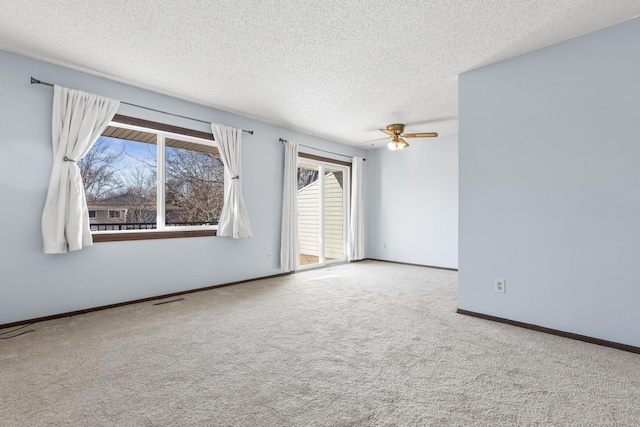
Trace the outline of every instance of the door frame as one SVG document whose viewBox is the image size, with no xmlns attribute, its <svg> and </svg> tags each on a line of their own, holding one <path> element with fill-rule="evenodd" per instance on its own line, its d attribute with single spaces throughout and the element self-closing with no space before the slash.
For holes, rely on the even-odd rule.
<svg viewBox="0 0 640 427">
<path fill-rule="evenodd" d="M 318 203 L 319 213 L 318 224 L 319 228 L 318 233 L 318 248 L 319 250 L 318 263 L 303 265 L 299 265 L 298 270 L 321 267 L 330 264 L 345 262 L 347 261 L 348 240 L 348 232 L 350 213 L 350 197 L 351 163 L 341 161 L 322 157 L 299 153 L 297 161 L 297 169 L 306 165 L 317 167 L 319 168 L 319 178 Z M 343 224 L 342 231 L 342 257 L 333 260 L 326 261 L 325 251 L 326 247 L 326 243 L 324 238 L 325 234 L 324 207 L 324 172 L 326 168 L 341 171 L 343 175 L 342 198 L 342 204 L 343 208 L 342 219 Z M 301 255 L 299 247 L 297 256 Z"/>
</svg>

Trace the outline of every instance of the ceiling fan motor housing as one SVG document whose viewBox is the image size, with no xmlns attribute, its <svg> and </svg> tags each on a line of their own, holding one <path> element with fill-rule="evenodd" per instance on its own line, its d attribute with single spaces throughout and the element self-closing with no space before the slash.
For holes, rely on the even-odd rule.
<svg viewBox="0 0 640 427">
<path fill-rule="evenodd" d="M 387 126 L 387 130 L 391 131 L 392 132 L 396 135 L 398 136 L 403 133 L 404 129 L 404 124 L 391 124 Z"/>
</svg>

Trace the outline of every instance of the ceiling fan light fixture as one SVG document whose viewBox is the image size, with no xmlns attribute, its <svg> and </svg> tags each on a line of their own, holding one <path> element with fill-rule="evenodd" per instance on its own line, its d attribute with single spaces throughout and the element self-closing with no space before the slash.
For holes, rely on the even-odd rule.
<svg viewBox="0 0 640 427">
<path fill-rule="evenodd" d="M 392 151 L 395 151 L 403 149 L 409 146 L 409 144 L 401 138 L 400 138 L 396 135 L 394 135 L 392 140 L 387 144 L 388 149 Z"/>
</svg>

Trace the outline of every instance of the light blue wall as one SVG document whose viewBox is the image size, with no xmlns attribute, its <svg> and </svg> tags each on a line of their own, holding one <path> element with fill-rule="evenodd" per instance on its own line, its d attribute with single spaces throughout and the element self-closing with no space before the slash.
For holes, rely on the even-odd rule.
<svg viewBox="0 0 640 427">
<path fill-rule="evenodd" d="M 370 258 L 450 268 L 458 268 L 458 137 L 457 135 L 431 139 L 410 140 L 411 146 L 407 149 L 395 152 L 383 149 L 369 153 L 367 157 L 369 196 L 367 230 L 367 253 Z"/>
<path fill-rule="evenodd" d="M 294 139 L 302 144 L 351 155 L 362 155 L 363 151 L 227 113 L 6 52 L 0 51 L 0 224 L 2 231 L 0 242 L 0 324 L 186 290 L 280 273 L 279 266 L 280 225 L 283 149 L 277 138 Z M 239 240 L 212 237 L 105 243 L 98 243 L 84 250 L 64 255 L 43 255 L 40 223 L 51 166 L 51 120 L 52 88 L 29 84 L 30 76 L 46 81 L 154 108 L 252 130 L 256 134 L 243 136 L 243 190 L 254 233 L 254 238 Z M 118 113 L 210 132 L 208 125 L 122 105 Z M 332 157 L 325 153 L 304 149 L 311 153 Z M 272 261 L 267 260 L 267 252 L 273 253 Z"/>
<path fill-rule="evenodd" d="M 460 75 L 460 241 L 459 308 L 640 347 L 640 276 L 638 272 L 640 251 L 640 18 L 490 66 Z M 506 278 L 507 294 L 494 293 L 494 278 Z"/>
</svg>

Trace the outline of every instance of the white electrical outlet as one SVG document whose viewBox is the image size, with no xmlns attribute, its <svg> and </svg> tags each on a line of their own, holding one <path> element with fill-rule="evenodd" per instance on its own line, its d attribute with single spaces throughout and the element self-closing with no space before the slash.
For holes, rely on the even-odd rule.
<svg viewBox="0 0 640 427">
<path fill-rule="evenodd" d="M 500 293 L 506 293 L 506 281 L 503 279 L 495 279 L 494 282 L 494 288 L 495 292 Z"/>
<path fill-rule="evenodd" d="M 270 261 L 272 260 L 272 255 L 269 251 L 267 254 L 267 260 Z"/>
</svg>

